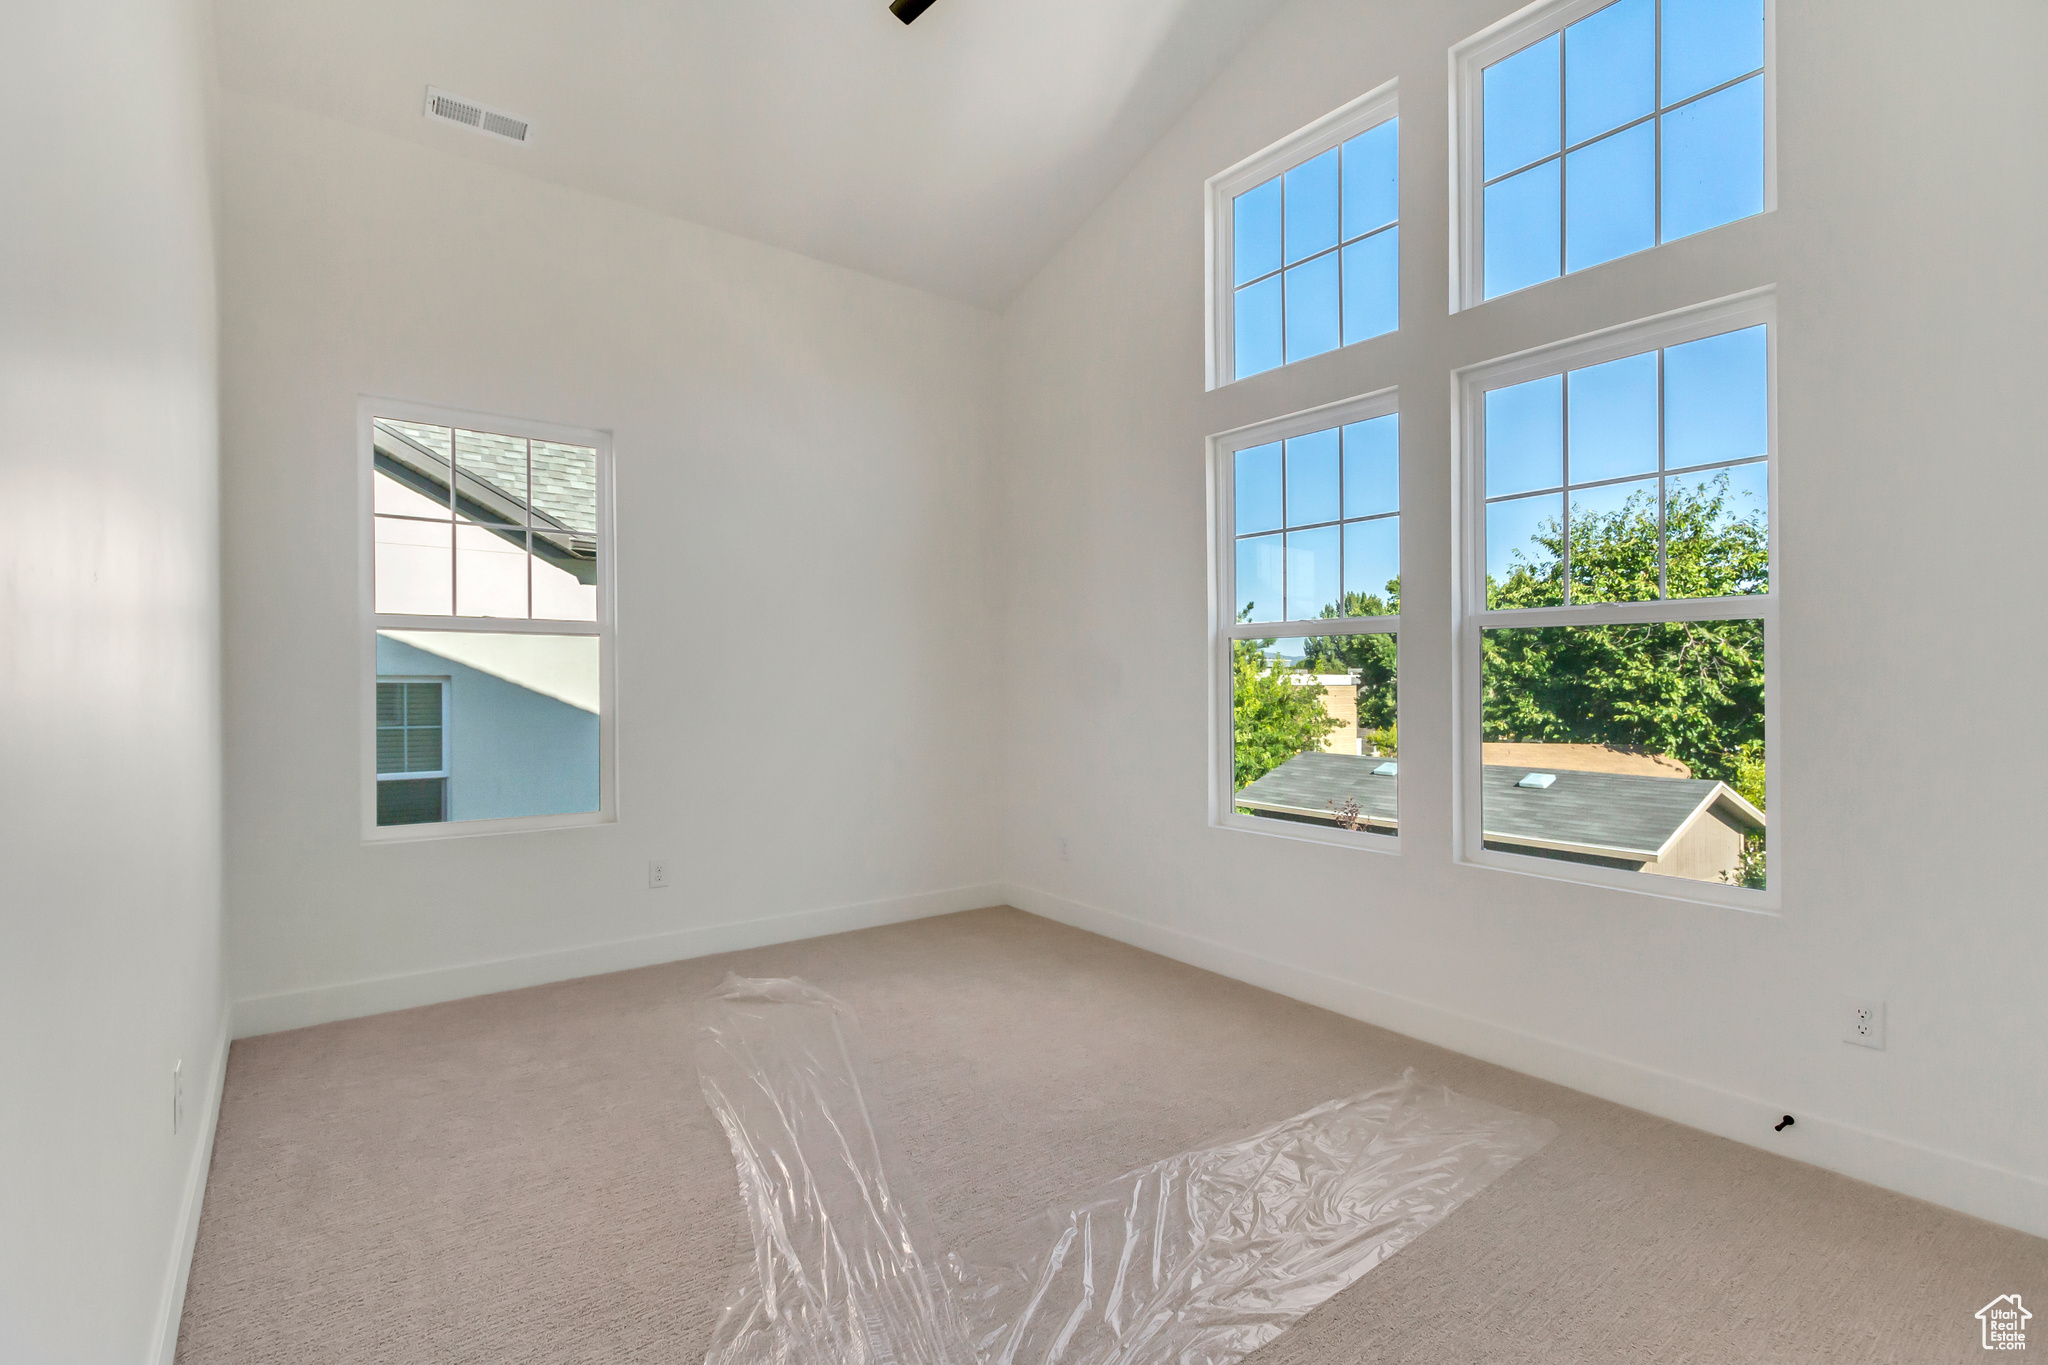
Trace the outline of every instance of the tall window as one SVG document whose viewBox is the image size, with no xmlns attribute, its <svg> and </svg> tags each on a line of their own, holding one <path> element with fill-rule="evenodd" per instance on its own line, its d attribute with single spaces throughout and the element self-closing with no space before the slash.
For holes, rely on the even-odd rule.
<svg viewBox="0 0 2048 1365">
<path fill-rule="evenodd" d="M 1467 738 L 1460 807 L 1465 857 L 1483 862 L 1571 864 L 1572 875 L 1639 886 L 1644 875 L 1687 879 L 1737 901 L 1769 888 L 1767 790 L 1775 650 L 1771 298 L 1766 295 L 1717 304 L 1462 373 L 1464 552 L 1460 586 L 1460 698 Z"/>
<path fill-rule="evenodd" d="M 368 509 L 366 580 L 371 688 L 364 803 L 366 832 L 385 838 L 459 824 L 468 832 L 608 819 L 610 715 L 609 469 L 606 437 L 500 419 L 478 419 L 405 404 L 365 400 L 363 411 Z"/>
<path fill-rule="evenodd" d="M 1399 420 L 1392 391 L 1212 438 L 1211 455 L 1218 513 L 1218 601 L 1228 605 L 1218 640 L 1219 781 L 1219 822 L 1352 843 L 1360 835 L 1392 836 L 1398 830 L 1397 646 L 1400 619 Z"/>
<path fill-rule="evenodd" d="M 1398 120 L 1391 82 L 1212 179 L 1208 187 L 1211 234 L 1211 387 L 1396 330 L 1399 324 L 1398 267 Z"/>
<path fill-rule="evenodd" d="M 1770 202 L 1766 0 L 1569 0 L 1464 43 L 1455 51 L 1460 89 L 1459 169 L 1462 303 L 1469 305 L 1764 211 Z"/>
</svg>

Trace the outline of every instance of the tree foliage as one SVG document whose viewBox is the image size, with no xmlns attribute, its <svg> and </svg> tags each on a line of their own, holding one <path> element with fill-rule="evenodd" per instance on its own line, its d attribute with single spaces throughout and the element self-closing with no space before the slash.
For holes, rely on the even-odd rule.
<svg viewBox="0 0 2048 1365">
<path fill-rule="evenodd" d="M 1714 621 L 1488 629 L 1483 638 L 1483 735 L 1489 741 L 1605 744 L 1673 755 L 1700 777 L 1722 780 L 1764 810 L 1764 637 L 1760 620 Z M 1358 677 L 1358 723 L 1384 751 L 1395 747 L 1397 651 L 1392 633 L 1306 638 L 1299 666 L 1268 657 L 1273 640 L 1233 642 L 1237 787 L 1318 746 L 1337 724 L 1323 709 L 1323 687 L 1291 683 L 1290 672 L 1351 673 Z M 1554 606 L 1564 601 L 1567 564 L 1574 603 L 1645 601 L 1659 597 L 1658 511 L 1654 494 L 1639 491 L 1608 511 L 1573 510 L 1569 558 L 1562 528 L 1553 520 L 1513 554 L 1506 580 L 1487 579 L 1490 609 Z M 1669 489 L 1664 506 L 1664 595 L 1674 599 L 1742 595 L 1766 590 L 1769 542 L 1762 508 L 1740 508 L 1725 474 Z M 1324 618 L 1399 614 L 1399 580 L 1392 580 L 1383 594 L 1350 593 L 1323 611 Z M 1762 885 L 1762 841 L 1759 836 L 1745 855 L 1741 881 Z"/>
<path fill-rule="evenodd" d="M 1313 637 L 1304 641 L 1304 669 L 1323 674 L 1353 673 L 1358 678 L 1358 724 L 1361 731 L 1391 731 L 1397 720 L 1397 637 L 1390 633 Z M 1389 580 L 1384 596 L 1358 592 L 1345 593 L 1340 609 L 1334 604 L 1323 609 L 1322 618 L 1398 615 L 1399 609 L 1399 579 Z"/>
<path fill-rule="evenodd" d="M 1319 683 L 1298 684 L 1290 677 L 1298 670 L 1267 654 L 1275 640 L 1233 640 L 1234 774 L 1238 791 L 1300 753 L 1319 748 L 1324 738 L 1340 724 L 1323 704 L 1325 690 Z"/>
<path fill-rule="evenodd" d="M 1730 620 L 1488 630 L 1483 641 L 1484 739 L 1633 746 L 1676 757 L 1698 775 L 1734 783 L 1741 754 L 1763 746 L 1764 644 L 1760 620 Z M 1665 575 L 1672 598 L 1743 594 L 1764 589 L 1768 567 L 1766 532 L 1760 508 L 1738 514 L 1725 472 L 1708 481 L 1666 495 Z M 1637 491 L 1611 512 L 1574 512 L 1569 557 L 1574 603 L 1650 600 L 1658 596 L 1657 512 L 1654 494 Z M 1506 582 L 1488 579 L 1488 607 L 1500 609 L 1555 605 L 1562 599 L 1565 563 L 1562 529 L 1553 521 L 1532 537 L 1533 552 L 1517 550 Z"/>
</svg>

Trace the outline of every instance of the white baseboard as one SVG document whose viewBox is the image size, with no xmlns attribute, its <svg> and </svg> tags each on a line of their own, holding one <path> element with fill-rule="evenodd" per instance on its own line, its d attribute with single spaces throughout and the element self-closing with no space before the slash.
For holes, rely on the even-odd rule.
<svg viewBox="0 0 2048 1365">
<path fill-rule="evenodd" d="M 192 1260 L 194 1252 L 219 1115 L 232 1030 L 232 1006 L 224 1006 L 220 1026 L 186 1182 L 149 1359 L 151 1365 L 173 1365 Z"/>
<path fill-rule="evenodd" d="M 234 1037 L 241 1038 L 558 981 L 820 936 L 1000 904 L 1003 887 L 987 883 L 838 907 L 798 912 L 726 924 L 695 927 L 654 935 L 238 999 L 233 1008 Z"/>
<path fill-rule="evenodd" d="M 1010 885 L 1001 899 L 1011 906 L 1538 1078 L 2039 1236 L 2048 1236 L 2048 1181 L 1803 1111 L 1782 1136 L 1770 1127 L 1783 1107 L 1721 1088 L 1307 969 L 1268 959 L 1226 944 L 1023 886 Z"/>
</svg>

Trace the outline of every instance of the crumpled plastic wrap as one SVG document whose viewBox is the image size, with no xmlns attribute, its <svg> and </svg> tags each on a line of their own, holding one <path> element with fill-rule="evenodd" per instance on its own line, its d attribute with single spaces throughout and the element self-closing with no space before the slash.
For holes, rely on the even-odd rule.
<svg viewBox="0 0 2048 1365">
<path fill-rule="evenodd" d="M 1324 1104 L 1245 1138 L 1159 1160 L 981 1244 L 941 1255 L 914 1189 L 864 1101 L 856 1026 L 843 1005 L 803 982 L 729 978 L 709 1002 L 698 1052 L 703 1091 L 731 1140 L 756 1252 L 726 1304 L 707 1365 L 1229 1365 L 1269 1341 L 1550 1141 L 1555 1125 L 1404 1078 L 1393 1085 Z"/>
<path fill-rule="evenodd" d="M 834 998 L 799 980 L 728 978 L 706 1003 L 697 1048 L 700 1084 L 731 1145 L 754 1244 L 754 1256 L 724 1305 L 706 1365 L 976 1365 L 964 1325 L 942 1276 L 929 1223 L 890 1139 L 874 1123 L 861 1087 L 861 1061 L 851 1014 Z"/>
</svg>

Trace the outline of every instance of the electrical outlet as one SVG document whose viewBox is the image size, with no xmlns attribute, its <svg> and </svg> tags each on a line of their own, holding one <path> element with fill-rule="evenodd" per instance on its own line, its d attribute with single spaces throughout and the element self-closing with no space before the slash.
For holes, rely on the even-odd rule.
<svg viewBox="0 0 2048 1365">
<path fill-rule="evenodd" d="M 1058 840 L 1058 851 L 1060 859 L 1063 863 L 1070 861 L 1070 845 L 1067 837 L 1061 836 Z"/>
<path fill-rule="evenodd" d="M 648 886 L 652 889 L 661 889 L 669 886 L 669 864 L 663 860 L 651 860 L 648 865 Z"/>
<path fill-rule="evenodd" d="M 1843 1002 L 1844 1041 L 1851 1044 L 1881 1050 L 1886 1047 L 1885 1002 L 1880 999 L 1861 997 L 1846 997 Z"/>
<path fill-rule="evenodd" d="M 172 1114 L 173 1136 L 179 1134 L 182 1128 L 183 1104 L 182 1069 L 182 1059 L 174 1062 L 173 1075 Z"/>
</svg>

